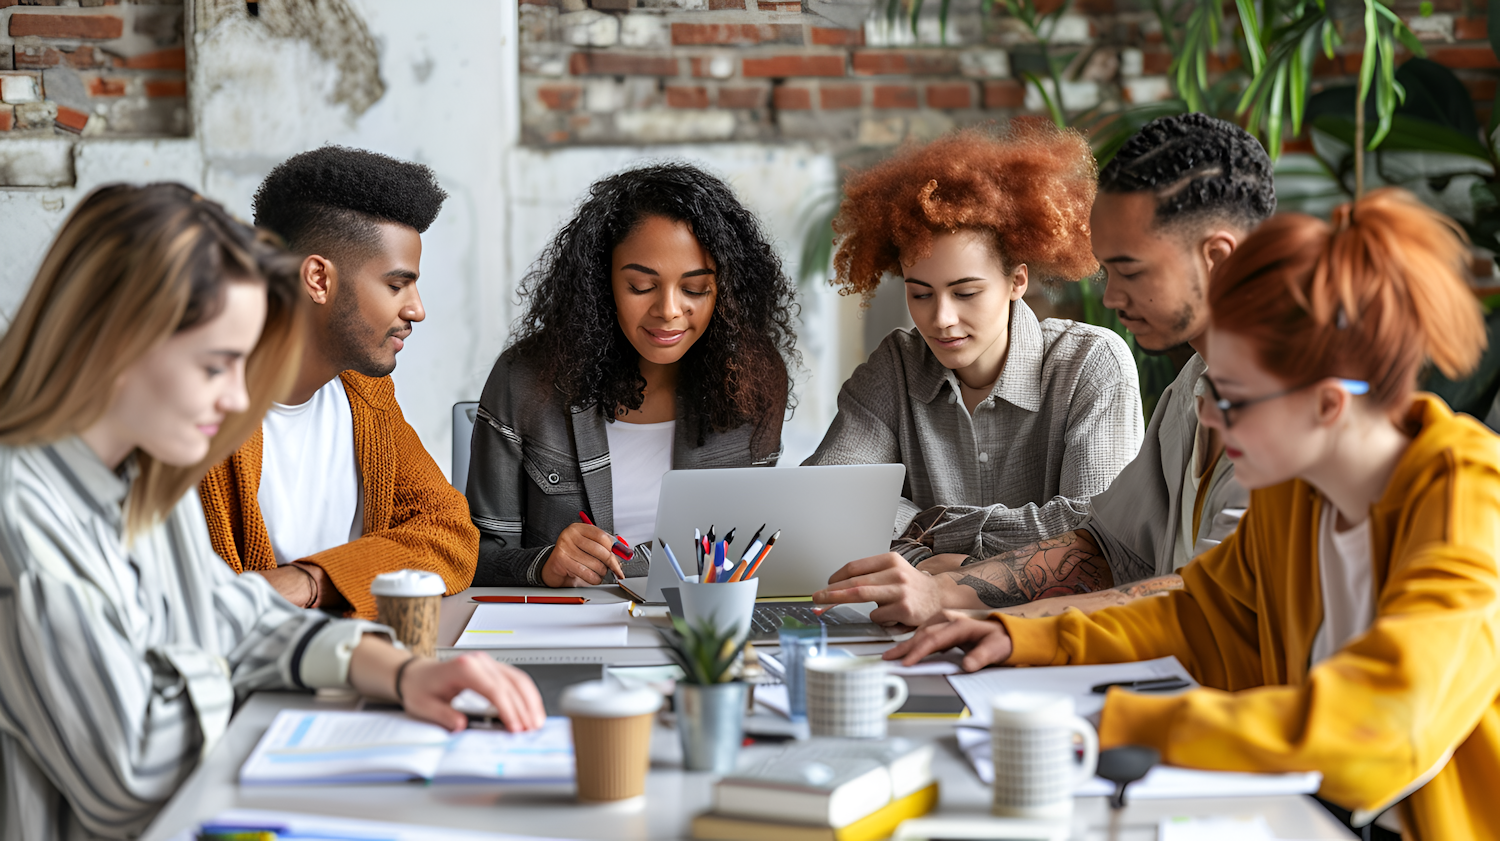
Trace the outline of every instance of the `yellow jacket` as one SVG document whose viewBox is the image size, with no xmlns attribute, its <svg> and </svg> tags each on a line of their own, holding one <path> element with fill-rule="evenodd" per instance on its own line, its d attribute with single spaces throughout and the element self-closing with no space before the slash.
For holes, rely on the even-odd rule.
<svg viewBox="0 0 1500 841">
<path fill-rule="evenodd" d="M 1111 691 L 1101 718 L 1100 745 L 1141 744 L 1156 747 L 1171 764 L 1208 769 L 1274 772 L 1316 770 L 1323 774 L 1322 797 L 1354 810 L 1382 808 L 1428 774 L 1437 774 L 1408 798 L 1402 814 L 1409 837 L 1424 839 L 1500 839 L 1500 542 L 1500 439 L 1471 418 L 1455 415 L 1435 397 L 1418 395 L 1406 418 L 1416 433 L 1380 500 L 1372 507 L 1369 525 L 1377 615 L 1370 630 L 1309 671 L 1308 658 L 1323 615 L 1316 553 L 1321 496 L 1308 484 L 1296 480 L 1252 493 L 1249 511 L 1233 536 L 1183 569 L 1184 590 L 1085 615 L 1073 609 L 1057 617 L 1029 620 L 997 614 L 1015 641 L 1009 664 L 1049 665 L 1135 661 L 1175 654 L 1205 688 L 1171 697 Z"/>
</svg>

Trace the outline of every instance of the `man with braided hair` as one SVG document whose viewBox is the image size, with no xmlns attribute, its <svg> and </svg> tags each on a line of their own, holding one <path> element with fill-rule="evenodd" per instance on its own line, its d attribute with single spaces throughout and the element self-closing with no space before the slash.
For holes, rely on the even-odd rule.
<svg viewBox="0 0 1500 841">
<path fill-rule="evenodd" d="M 980 560 L 924 562 L 920 569 L 885 556 L 856 561 L 839 570 L 813 599 L 824 604 L 877 601 L 876 621 L 917 625 L 945 609 L 1003 609 L 1023 615 L 1051 615 L 1072 605 L 1088 611 L 1181 586 L 1175 571 L 1231 534 L 1249 501 L 1215 433 L 1197 423 L 1197 396 L 1206 367 L 1201 353 L 1209 319 L 1206 297 L 1210 273 L 1276 208 L 1271 165 L 1262 145 L 1237 126 L 1199 113 L 1155 119 L 1128 141 L 1101 174 L 1091 218 L 1093 252 L 1109 275 L 1103 299 L 1147 353 L 1165 353 L 1187 344 L 1197 351 L 1157 402 L 1141 450 L 1104 491 L 1092 497 L 1090 514 L 1070 531 Z"/>
</svg>

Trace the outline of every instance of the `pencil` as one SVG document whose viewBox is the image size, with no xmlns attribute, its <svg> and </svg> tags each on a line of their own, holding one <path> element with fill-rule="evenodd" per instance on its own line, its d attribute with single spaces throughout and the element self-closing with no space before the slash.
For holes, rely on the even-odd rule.
<svg viewBox="0 0 1500 841">
<path fill-rule="evenodd" d="M 686 577 L 669 544 L 663 541 L 662 546 L 667 558 L 679 580 L 680 581 L 686 581 Z"/>
<path fill-rule="evenodd" d="M 774 546 L 782 531 L 778 530 L 771 537 L 754 562 L 747 571 L 745 576 L 747 578 L 754 576 L 758 570 L 758 568 L 768 555 Z"/>
</svg>

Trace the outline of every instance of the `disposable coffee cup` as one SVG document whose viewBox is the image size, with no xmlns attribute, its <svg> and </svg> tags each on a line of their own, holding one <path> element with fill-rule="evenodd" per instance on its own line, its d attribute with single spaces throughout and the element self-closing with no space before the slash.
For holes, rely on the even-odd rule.
<svg viewBox="0 0 1500 841">
<path fill-rule="evenodd" d="M 440 604 L 447 587 L 442 578 L 434 573 L 408 569 L 379 575 L 372 581 L 371 592 L 376 598 L 378 622 L 392 628 L 401 642 L 417 656 L 435 657 L 438 633 Z"/>
<path fill-rule="evenodd" d="M 561 698 L 562 711 L 571 718 L 578 799 L 587 802 L 611 802 L 643 797 L 650 763 L 650 745 L 653 719 L 664 699 L 656 690 L 645 687 L 627 688 L 607 681 L 591 681 L 568 686 Z"/>
</svg>

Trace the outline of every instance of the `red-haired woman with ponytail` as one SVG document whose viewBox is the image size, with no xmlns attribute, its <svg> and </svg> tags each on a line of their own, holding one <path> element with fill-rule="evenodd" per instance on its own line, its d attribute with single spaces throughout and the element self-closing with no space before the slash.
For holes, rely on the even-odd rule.
<svg viewBox="0 0 1500 841">
<path fill-rule="evenodd" d="M 1266 222 L 1219 268 L 1210 285 L 1209 390 L 1200 399 L 1200 418 L 1221 433 L 1239 481 L 1252 490 L 1250 508 L 1235 535 L 1182 570 L 1184 590 L 1087 615 L 1075 611 L 1037 620 L 949 612 L 887 655 L 909 661 L 958 644 L 970 650 L 964 666 L 1103 663 L 1177 656 L 1204 688 L 1170 696 L 1111 691 L 1100 719 L 1100 745 L 1143 744 L 1158 748 L 1168 763 L 1195 768 L 1252 771 L 1321 771 L 1323 796 L 1359 826 L 1376 819 L 1375 836 L 1398 828 L 1414 839 L 1500 838 L 1500 617 L 1500 439 L 1470 417 L 1455 415 L 1438 398 L 1413 392 L 1420 368 L 1429 360 L 1450 377 L 1464 376 L 1478 360 L 1486 340 L 1479 308 L 1463 277 L 1469 252 L 1456 225 L 1403 192 L 1387 188 L 1336 210 L 1332 224 L 1306 216 L 1285 215 Z"/>
</svg>

